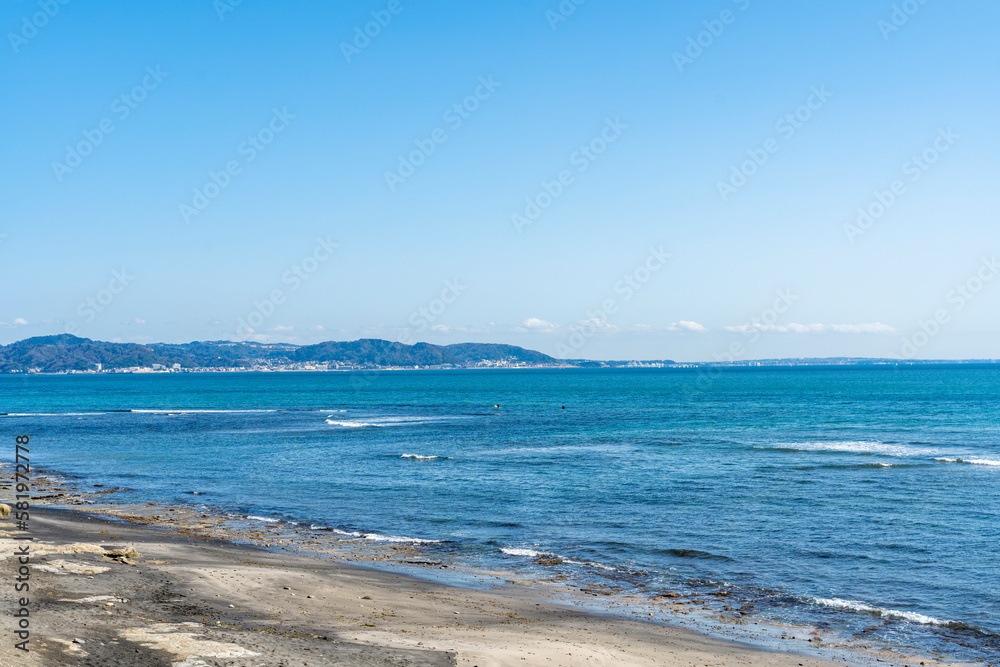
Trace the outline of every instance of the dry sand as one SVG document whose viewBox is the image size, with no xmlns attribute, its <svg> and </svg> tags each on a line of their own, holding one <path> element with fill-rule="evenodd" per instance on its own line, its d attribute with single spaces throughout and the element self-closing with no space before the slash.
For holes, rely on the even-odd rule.
<svg viewBox="0 0 1000 667">
<path fill-rule="evenodd" d="M 771 652 L 673 627 L 586 612 L 541 599 L 529 589 L 515 587 L 498 592 L 459 588 L 323 559 L 276 553 L 143 526 L 122 525 L 76 511 L 34 507 L 31 517 L 32 548 L 30 606 L 30 654 L 15 650 L 12 634 L 17 596 L 12 587 L 16 569 L 14 528 L 9 518 L 0 522 L 0 571 L 5 582 L 0 588 L 1 624 L 0 665 L 200 666 L 301 665 L 535 665 L 558 666 L 599 665 L 680 665 L 698 667 L 730 665 L 817 666 L 841 664 L 795 654 Z M 108 548 L 132 545 L 142 555 L 124 562 L 108 557 Z"/>
</svg>

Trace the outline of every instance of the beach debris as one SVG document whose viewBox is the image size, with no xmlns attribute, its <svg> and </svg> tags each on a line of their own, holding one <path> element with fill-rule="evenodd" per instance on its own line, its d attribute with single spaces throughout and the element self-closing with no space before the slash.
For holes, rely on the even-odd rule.
<svg viewBox="0 0 1000 667">
<path fill-rule="evenodd" d="M 74 638 L 71 643 L 82 645 L 86 643 L 85 640 L 78 638 Z"/>
<path fill-rule="evenodd" d="M 52 637 L 49 637 L 48 640 L 60 645 L 66 653 L 79 657 L 83 657 L 88 655 L 81 647 L 83 640 L 80 640 L 81 644 L 76 644 L 74 639 L 73 641 Z"/>
<path fill-rule="evenodd" d="M 120 547 L 114 547 L 105 549 L 104 556 L 121 563 L 131 565 L 135 564 L 134 559 L 140 558 L 141 554 L 131 545 Z"/>
<path fill-rule="evenodd" d="M 38 556 L 59 554 L 62 555 L 68 554 L 91 553 L 102 554 L 104 549 L 98 545 L 90 543 L 74 543 L 66 545 L 39 545 L 34 552 Z"/>
<path fill-rule="evenodd" d="M 156 623 L 144 628 L 131 628 L 120 630 L 119 634 L 128 641 L 137 643 L 149 649 L 163 651 L 180 658 L 181 662 L 173 665 L 191 665 L 206 664 L 200 658 L 236 658 L 253 657 L 259 654 L 235 644 L 211 640 L 199 635 L 208 632 L 207 626 L 192 622 L 182 623 Z"/>
<path fill-rule="evenodd" d="M 102 595 L 98 596 L 89 596 L 78 599 L 74 599 L 64 598 L 58 600 L 61 602 L 70 602 L 83 604 L 96 602 L 125 603 L 129 602 L 129 599 L 119 595 Z"/>
<path fill-rule="evenodd" d="M 0 517 L 7 517 L 12 513 L 12 509 L 9 505 L 5 504 L 0 504 Z"/>
<path fill-rule="evenodd" d="M 48 572 L 58 574 L 99 574 L 107 571 L 111 568 L 72 562 L 64 560 L 53 560 L 43 564 L 35 565 L 34 569 L 38 571 Z"/>
</svg>

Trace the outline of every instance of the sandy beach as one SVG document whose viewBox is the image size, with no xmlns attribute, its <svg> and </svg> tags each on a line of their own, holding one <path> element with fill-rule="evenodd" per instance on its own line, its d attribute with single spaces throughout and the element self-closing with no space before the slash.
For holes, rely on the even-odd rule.
<svg viewBox="0 0 1000 667">
<path fill-rule="evenodd" d="M 838 664 L 806 656 L 770 652 L 662 625 L 584 612 L 540 599 L 527 588 L 496 592 L 454 587 L 324 559 L 277 553 L 144 526 L 122 525 L 72 509 L 35 508 L 31 516 L 32 549 L 30 583 L 30 653 L 16 650 L 9 629 L 0 648 L 0 665 L 227 665 L 479 665 L 682 665 L 686 666 L 759 665 L 815 667 Z M 12 582 L 16 574 L 14 526 L 9 517 L 0 524 L 0 550 L 4 578 Z M 19 596 L 10 585 L 1 587 L 5 624 L 12 629 Z M 112 559 L 110 549 L 132 546 L 139 556 Z"/>
</svg>

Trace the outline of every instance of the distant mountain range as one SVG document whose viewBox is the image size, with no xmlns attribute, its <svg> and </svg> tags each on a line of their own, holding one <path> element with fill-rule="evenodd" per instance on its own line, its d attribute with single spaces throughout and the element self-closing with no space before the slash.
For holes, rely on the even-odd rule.
<svg viewBox="0 0 1000 667">
<path fill-rule="evenodd" d="M 305 346 L 224 341 L 194 342 L 183 344 L 144 344 L 104 342 L 64 334 L 31 338 L 0 347 L 0 373 L 148 370 L 357 370 L 402 368 L 493 368 L 558 367 L 592 368 L 663 367 L 686 369 L 707 369 L 711 367 L 743 367 L 931 365 L 965 363 L 997 363 L 993 360 L 944 361 L 846 357 L 752 360 L 725 362 L 623 361 L 561 360 L 539 352 L 507 344 L 464 343 L 441 346 L 427 343 L 407 344 L 378 339 L 364 339 L 348 342 L 331 341 Z"/>
<path fill-rule="evenodd" d="M 102 370 L 137 368 L 223 369 L 228 368 L 295 368 L 320 365 L 330 368 L 365 368 L 559 366 L 567 364 L 545 354 L 511 345 L 468 343 L 442 346 L 425 343 L 410 345 L 378 339 L 363 339 L 351 342 L 331 341 L 309 346 L 221 341 L 180 344 L 144 344 L 104 342 L 63 334 L 26 339 L 0 348 L 0 372 L 58 372 L 95 370 L 99 365 Z"/>
</svg>

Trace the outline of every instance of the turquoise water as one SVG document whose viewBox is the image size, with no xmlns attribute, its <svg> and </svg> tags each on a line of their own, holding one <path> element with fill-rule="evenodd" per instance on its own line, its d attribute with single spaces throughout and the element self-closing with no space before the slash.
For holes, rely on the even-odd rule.
<svg viewBox="0 0 1000 667">
<path fill-rule="evenodd" d="M 332 528 L 361 540 L 412 540 L 480 566 L 553 574 L 533 561 L 538 554 L 553 554 L 564 561 L 558 570 L 582 581 L 602 581 L 642 596 L 668 590 L 694 596 L 729 593 L 718 602 L 765 620 L 820 624 L 845 635 L 995 664 L 1000 651 L 1000 369 L 986 365 L 904 368 L 735 369 L 715 372 L 664 370 L 576 370 L 270 374 L 0 376 L 2 457 L 11 458 L 15 433 L 32 436 L 32 462 L 82 482 L 129 487 L 119 499 L 207 505 L 218 510 Z"/>
</svg>

